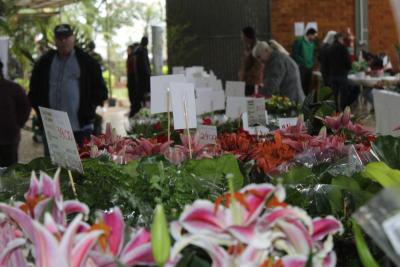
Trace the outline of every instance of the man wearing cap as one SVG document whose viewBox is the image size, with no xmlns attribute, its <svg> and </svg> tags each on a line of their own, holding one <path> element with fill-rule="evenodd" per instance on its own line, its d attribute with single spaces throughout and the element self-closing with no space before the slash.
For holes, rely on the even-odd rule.
<svg viewBox="0 0 400 267">
<path fill-rule="evenodd" d="M 98 62 L 89 55 L 79 48 L 75 47 L 75 38 L 71 26 L 67 24 L 62 24 L 55 27 L 54 31 L 56 50 L 51 50 L 42 56 L 36 63 L 33 69 L 30 84 L 30 88 L 29 97 L 33 107 L 40 118 L 40 114 L 38 108 L 40 106 L 67 112 L 76 141 L 79 145 L 92 134 L 96 107 L 103 104 L 108 95 L 106 86 L 102 76 L 101 68 Z M 45 141 L 45 154 L 48 155 L 48 149 Z"/>
</svg>

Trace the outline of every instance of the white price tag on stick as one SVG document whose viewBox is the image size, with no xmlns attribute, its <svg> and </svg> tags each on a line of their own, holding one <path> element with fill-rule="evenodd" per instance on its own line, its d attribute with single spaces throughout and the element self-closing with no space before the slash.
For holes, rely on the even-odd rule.
<svg viewBox="0 0 400 267">
<path fill-rule="evenodd" d="M 297 123 L 298 119 L 297 117 L 295 118 L 278 118 L 278 124 L 280 129 L 283 129 L 291 126 L 295 126 Z"/>
<path fill-rule="evenodd" d="M 382 226 L 387 236 L 395 251 L 399 256 L 400 254 L 400 214 L 398 214 L 383 222 Z"/>
<path fill-rule="evenodd" d="M 51 159 L 54 164 L 69 170 L 74 170 L 83 173 L 82 163 L 78 152 L 77 147 L 69 119 L 67 114 L 68 113 L 47 108 L 39 107 L 49 149 Z"/>
<path fill-rule="evenodd" d="M 170 82 L 185 82 L 185 76 L 181 74 L 177 75 L 151 76 L 151 113 L 154 114 L 161 113 L 165 113 L 172 110 L 172 102 L 170 98 L 169 104 L 170 102 L 170 107 L 167 106 L 168 100 L 167 101 L 168 93 L 167 89 L 170 87 Z"/>
<path fill-rule="evenodd" d="M 188 129 L 197 128 L 196 105 L 194 91 L 194 85 L 190 83 L 171 83 L 172 109 L 173 113 L 174 127 L 175 130 L 190 128 Z"/>
<path fill-rule="evenodd" d="M 196 133 L 199 137 L 199 142 L 201 145 L 216 144 L 217 136 L 217 128 L 216 126 L 208 125 L 198 125 L 197 129 L 197 133 Z"/>
</svg>

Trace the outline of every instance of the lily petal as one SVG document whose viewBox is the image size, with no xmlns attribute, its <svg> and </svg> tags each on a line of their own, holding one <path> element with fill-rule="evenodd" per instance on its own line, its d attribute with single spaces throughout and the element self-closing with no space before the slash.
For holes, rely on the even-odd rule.
<svg viewBox="0 0 400 267">
<path fill-rule="evenodd" d="M 88 255 L 90 251 L 96 243 L 98 237 L 104 232 L 100 231 L 92 231 L 79 241 L 74 247 L 72 251 L 72 267 L 76 267 L 85 266 L 84 264 L 88 257 Z"/>
<path fill-rule="evenodd" d="M 343 227 L 340 221 L 331 216 L 329 216 L 325 218 L 315 218 L 313 221 L 313 232 L 312 239 L 315 241 L 320 240 L 324 238 L 328 235 L 332 235 L 338 233 L 342 233 L 343 231 Z"/>
<path fill-rule="evenodd" d="M 21 228 L 24 232 L 27 238 L 33 241 L 34 235 L 33 221 L 32 218 L 27 215 L 21 210 L 7 205 L 3 203 L 0 203 L 0 210 L 16 222 Z"/>
<path fill-rule="evenodd" d="M 108 238 L 108 242 L 111 253 L 115 256 L 119 255 L 122 248 L 124 236 L 125 224 L 123 219 L 123 215 L 118 207 L 116 207 L 110 212 L 103 214 L 103 218 L 105 225 L 107 225 L 111 230 L 110 235 Z"/>
<path fill-rule="evenodd" d="M 22 246 L 23 246 L 26 244 L 26 240 L 22 238 L 17 238 L 8 243 L 4 249 L 0 254 L 0 266 L 10 266 L 12 265 L 8 265 L 8 263 L 13 253 Z"/>
<path fill-rule="evenodd" d="M 68 200 L 63 202 L 63 208 L 66 216 L 67 215 L 74 213 L 81 213 L 85 215 L 88 215 L 89 213 L 89 209 L 87 205 L 86 204 L 76 200 Z"/>
<path fill-rule="evenodd" d="M 122 255 L 124 255 L 137 248 L 138 247 L 143 245 L 147 243 L 150 243 L 151 239 L 151 235 L 146 229 L 142 228 L 141 228 L 133 235 L 131 239 L 126 245 L 122 253 Z"/>
</svg>

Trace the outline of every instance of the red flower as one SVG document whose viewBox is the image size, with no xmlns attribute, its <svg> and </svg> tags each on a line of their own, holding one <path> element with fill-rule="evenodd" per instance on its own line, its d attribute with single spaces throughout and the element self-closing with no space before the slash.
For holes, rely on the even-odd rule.
<svg viewBox="0 0 400 267">
<path fill-rule="evenodd" d="M 158 122 L 157 123 L 153 125 L 154 130 L 157 131 L 161 131 L 162 129 L 161 124 L 162 123 Z"/>
<path fill-rule="evenodd" d="M 209 118 L 203 118 L 203 120 L 202 124 L 205 125 L 212 125 L 212 120 Z"/>
</svg>

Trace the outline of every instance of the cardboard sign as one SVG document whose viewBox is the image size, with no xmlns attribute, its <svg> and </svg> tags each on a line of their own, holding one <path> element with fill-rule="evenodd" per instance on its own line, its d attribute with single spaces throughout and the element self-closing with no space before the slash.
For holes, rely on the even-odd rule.
<svg viewBox="0 0 400 267">
<path fill-rule="evenodd" d="M 199 95 L 199 93 L 204 92 L 209 92 L 211 93 L 213 91 L 212 88 L 208 87 L 195 87 L 195 93 L 197 98 Z"/>
<path fill-rule="evenodd" d="M 297 124 L 298 118 L 296 117 L 294 118 L 278 118 L 278 124 L 280 129 L 282 129 L 286 128 L 290 126 L 295 126 Z"/>
<path fill-rule="evenodd" d="M 223 90 L 219 90 L 221 91 L 213 91 L 211 94 L 211 98 L 213 110 L 211 111 L 218 111 L 225 110 L 225 95 Z"/>
<path fill-rule="evenodd" d="M 65 112 L 55 110 L 41 107 L 39 107 L 40 112 L 42 119 L 45 132 L 50 154 L 51 159 L 53 163 L 61 167 L 65 168 L 69 170 L 74 170 L 83 173 L 83 169 L 80 157 L 77 149 L 77 145 L 75 141 L 73 133 L 67 113 Z"/>
<path fill-rule="evenodd" d="M 236 97 L 228 96 L 227 99 L 226 112 L 226 116 L 232 119 L 236 119 L 240 118 L 243 113 L 247 112 L 247 98 L 245 97 Z"/>
<path fill-rule="evenodd" d="M 237 81 L 227 81 L 226 84 L 226 96 L 243 97 L 245 97 L 245 82 Z"/>
<path fill-rule="evenodd" d="M 194 92 L 194 88 L 193 84 L 189 83 L 174 83 L 174 82 L 170 84 L 171 92 L 173 117 L 174 123 L 174 127 L 176 130 L 181 129 L 192 128 L 196 128 L 197 126 L 196 109 L 196 105 Z M 184 113 L 186 108 L 186 114 Z"/>
<path fill-rule="evenodd" d="M 185 74 L 185 68 L 182 66 L 177 66 L 172 68 L 172 72 L 174 75 L 179 74 Z"/>
<path fill-rule="evenodd" d="M 197 133 L 196 133 L 199 137 L 199 144 L 201 145 L 216 144 L 217 136 L 217 128 L 216 126 L 208 125 L 198 125 L 197 129 Z"/>
<path fill-rule="evenodd" d="M 264 120 L 265 120 L 262 125 L 251 127 L 253 126 L 249 126 L 248 113 L 243 113 L 242 116 L 243 129 L 249 133 L 249 134 L 254 135 L 262 134 L 264 135 L 269 133 L 271 131 L 265 126 L 263 126 L 268 124 L 268 115 L 266 110 L 264 113 Z"/>
<path fill-rule="evenodd" d="M 177 75 L 151 76 L 151 83 L 151 114 L 163 113 L 168 112 L 167 102 L 168 102 L 167 98 L 168 94 L 166 89 L 170 87 L 170 82 L 185 82 L 185 76 L 181 74 Z M 172 111 L 172 96 L 169 101 L 170 105 L 169 110 Z"/>
<path fill-rule="evenodd" d="M 196 88 L 207 88 L 211 86 L 211 80 L 213 80 L 209 77 L 197 77 L 199 78 L 194 78 L 195 89 Z"/>
<path fill-rule="evenodd" d="M 266 120 L 265 113 L 266 115 L 265 108 L 265 99 L 263 98 L 248 98 L 247 101 L 247 109 L 248 123 L 250 127 L 257 126 L 266 125 Z"/>
<path fill-rule="evenodd" d="M 196 90 L 197 97 L 196 100 L 196 111 L 197 115 L 201 115 L 207 113 L 213 112 L 214 107 L 213 106 L 213 98 L 212 100 L 213 95 L 212 94 L 213 92 L 211 88 L 203 88 L 203 90 Z"/>
</svg>

